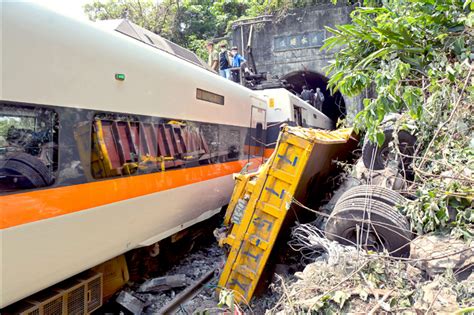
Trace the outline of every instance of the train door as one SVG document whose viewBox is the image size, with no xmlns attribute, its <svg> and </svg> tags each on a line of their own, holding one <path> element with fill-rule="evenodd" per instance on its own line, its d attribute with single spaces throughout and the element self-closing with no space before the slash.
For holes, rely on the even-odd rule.
<svg viewBox="0 0 474 315">
<path fill-rule="evenodd" d="M 250 130 L 250 135 L 248 144 L 249 148 L 248 153 L 248 159 L 256 157 L 263 157 L 263 153 L 265 148 L 265 130 L 266 114 L 266 110 L 252 105 L 251 111 Z"/>
<path fill-rule="evenodd" d="M 294 113 L 294 120 L 296 125 L 299 126 L 303 126 L 303 119 L 302 110 L 304 110 L 300 107 L 295 105 L 293 105 Z"/>
</svg>

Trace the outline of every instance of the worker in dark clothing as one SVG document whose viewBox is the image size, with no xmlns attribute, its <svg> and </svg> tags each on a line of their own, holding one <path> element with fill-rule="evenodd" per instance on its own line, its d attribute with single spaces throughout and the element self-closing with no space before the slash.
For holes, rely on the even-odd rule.
<svg viewBox="0 0 474 315">
<path fill-rule="evenodd" d="M 226 44 L 222 44 L 221 47 L 219 55 L 219 75 L 227 79 L 231 79 L 230 73 L 231 63 L 230 55 Z"/>
<path fill-rule="evenodd" d="M 313 106 L 318 110 L 321 111 L 322 109 L 323 104 L 325 99 L 324 95 L 321 91 L 319 87 L 317 89 L 316 87 L 316 92 L 314 98 L 314 102 Z"/>
<path fill-rule="evenodd" d="M 303 89 L 300 96 L 303 100 L 311 104 L 313 104 L 314 96 L 314 92 L 311 88 L 311 90 L 305 85 L 304 87 L 303 85 Z"/>
</svg>

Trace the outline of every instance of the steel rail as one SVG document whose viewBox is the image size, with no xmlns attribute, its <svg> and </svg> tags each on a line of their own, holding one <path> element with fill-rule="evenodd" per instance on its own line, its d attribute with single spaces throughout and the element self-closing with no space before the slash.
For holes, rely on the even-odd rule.
<svg viewBox="0 0 474 315">
<path fill-rule="evenodd" d="M 159 310 L 158 314 L 174 314 L 180 307 L 182 305 L 196 296 L 204 287 L 204 285 L 214 278 L 214 274 L 217 269 L 212 269 L 191 285 L 178 294 L 175 298 L 168 303 Z"/>
</svg>

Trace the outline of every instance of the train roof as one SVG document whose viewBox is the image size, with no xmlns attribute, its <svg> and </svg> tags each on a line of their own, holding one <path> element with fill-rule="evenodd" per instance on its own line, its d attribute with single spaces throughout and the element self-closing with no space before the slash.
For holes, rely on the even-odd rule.
<svg viewBox="0 0 474 315">
<path fill-rule="evenodd" d="M 126 19 L 115 19 L 111 20 L 103 20 L 94 22 L 98 25 L 102 27 L 114 30 L 122 34 L 126 35 L 146 44 L 171 54 L 177 57 L 185 60 L 207 70 L 211 70 L 209 66 L 193 52 L 166 39 Z"/>
<path fill-rule="evenodd" d="M 39 5 L 27 2 L 5 2 L 2 7 L 2 26 L 3 68 L 4 80 L 0 92 L 0 99 L 13 102 L 79 108 L 100 112 L 104 111 L 240 126 L 247 126 L 252 106 L 266 108 L 266 102 L 256 93 L 236 83 L 221 77 L 189 60 L 181 50 L 155 34 L 145 32 L 126 37 L 124 33 L 140 30 L 128 22 L 121 21 L 109 22 L 109 26 L 99 27 L 96 23 L 78 20 L 64 16 Z M 226 99 L 224 105 L 198 98 L 199 89 Z M 150 37 L 155 45 L 136 39 L 142 35 Z M 116 74 L 121 74 L 125 80 L 116 80 Z"/>
</svg>

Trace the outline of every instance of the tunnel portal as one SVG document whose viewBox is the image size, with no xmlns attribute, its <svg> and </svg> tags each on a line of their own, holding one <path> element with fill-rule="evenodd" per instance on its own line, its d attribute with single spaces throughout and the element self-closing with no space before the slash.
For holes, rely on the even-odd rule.
<svg viewBox="0 0 474 315">
<path fill-rule="evenodd" d="M 327 86 L 328 78 L 316 72 L 310 71 L 296 71 L 285 75 L 283 78 L 284 79 L 293 86 L 294 92 L 300 94 L 305 85 L 314 91 L 319 87 L 325 98 L 322 108 L 322 112 L 325 114 L 335 122 L 340 118 L 343 119 L 346 115 L 346 106 L 343 98 L 340 92 L 336 92 L 332 96 Z"/>
</svg>

